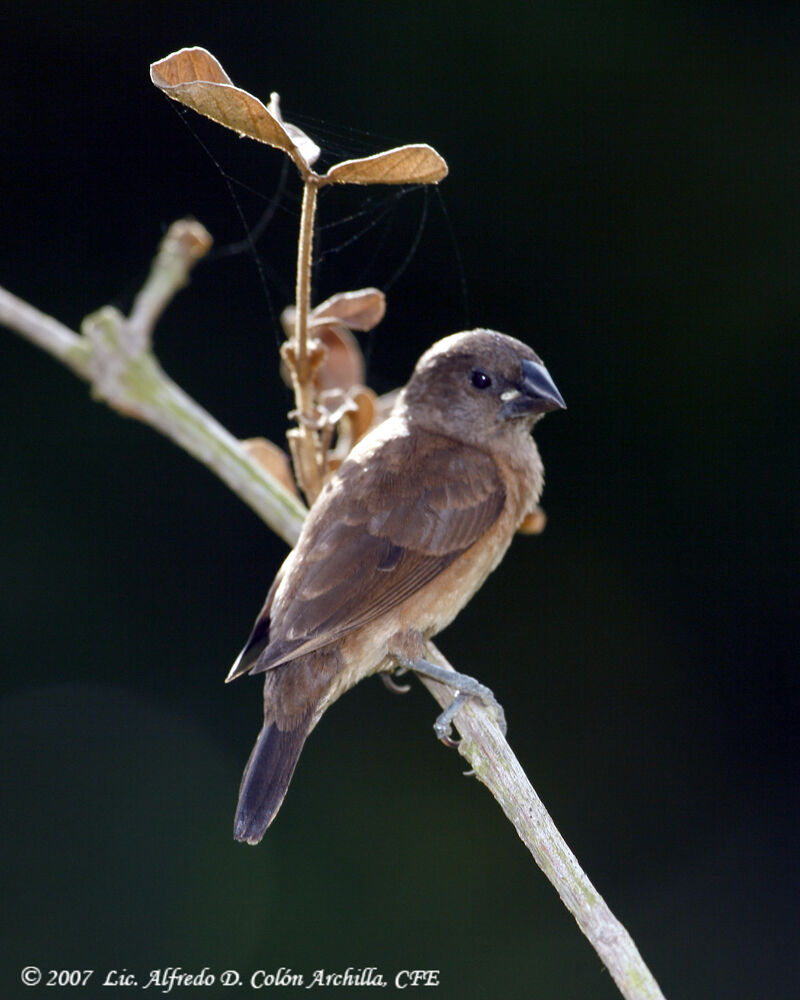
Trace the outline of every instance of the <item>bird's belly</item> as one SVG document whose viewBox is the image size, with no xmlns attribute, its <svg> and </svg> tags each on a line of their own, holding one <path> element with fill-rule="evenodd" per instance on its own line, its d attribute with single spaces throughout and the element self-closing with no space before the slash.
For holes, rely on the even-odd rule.
<svg viewBox="0 0 800 1000">
<path fill-rule="evenodd" d="M 390 645 L 396 647 L 398 638 L 404 636 L 430 638 L 442 631 L 468 602 L 501 560 L 510 543 L 514 533 L 506 529 L 487 546 L 485 538 L 459 556 L 454 563 L 416 593 L 404 600 L 400 605 L 341 640 L 342 668 L 331 688 L 320 713 L 343 693 L 366 677 L 392 667 L 394 662 L 389 652 Z"/>
</svg>

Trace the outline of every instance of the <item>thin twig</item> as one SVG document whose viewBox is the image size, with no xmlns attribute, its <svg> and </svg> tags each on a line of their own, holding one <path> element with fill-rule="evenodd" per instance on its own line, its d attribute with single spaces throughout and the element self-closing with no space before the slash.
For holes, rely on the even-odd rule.
<svg viewBox="0 0 800 1000">
<path fill-rule="evenodd" d="M 298 245 L 295 312 L 296 363 L 298 379 L 300 384 L 301 399 L 297 401 L 301 406 L 301 412 L 310 414 L 310 398 L 307 394 L 309 390 L 310 376 L 307 339 L 309 314 L 311 307 L 311 271 L 313 255 L 313 243 L 318 187 L 313 181 L 307 180 L 304 185 Z"/>
<path fill-rule="evenodd" d="M 140 353 L 149 349 L 154 327 L 164 310 L 173 299 L 177 291 L 187 283 L 190 270 L 211 248 L 213 238 L 196 220 L 180 220 L 171 226 L 162 242 L 145 283 L 135 298 L 127 326 L 135 341 L 132 345 L 132 350 Z"/>
<path fill-rule="evenodd" d="M 238 441 L 166 376 L 150 350 L 149 330 L 171 297 L 186 282 L 205 232 L 197 223 L 183 222 L 171 227 L 130 320 L 108 306 L 86 319 L 81 336 L 0 288 L 0 321 L 60 360 L 92 385 L 93 393 L 123 414 L 134 416 L 156 428 L 212 470 L 276 532 L 291 545 L 297 540 L 306 510 L 269 472 L 252 460 Z M 480 703 L 468 701 L 455 718 L 462 739 L 459 749 L 505 813 L 610 972 L 626 1000 L 663 1000 L 663 995 L 624 927 L 616 920 L 559 833 L 489 712 Z M 430 680 L 422 680 L 442 706 L 453 696 L 449 689 Z M 432 643 L 427 657 L 443 666 L 451 667 Z"/>
<path fill-rule="evenodd" d="M 314 230 L 318 189 L 316 174 L 310 173 L 304 180 L 298 246 L 296 283 L 293 363 L 290 367 L 295 395 L 298 425 L 293 453 L 297 478 L 310 505 L 317 498 L 322 485 L 322 458 L 318 432 L 312 427 L 315 417 L 313 375 L 308 346 L 308 324 L 311 307 L 311 278 Z"/>
</svg>

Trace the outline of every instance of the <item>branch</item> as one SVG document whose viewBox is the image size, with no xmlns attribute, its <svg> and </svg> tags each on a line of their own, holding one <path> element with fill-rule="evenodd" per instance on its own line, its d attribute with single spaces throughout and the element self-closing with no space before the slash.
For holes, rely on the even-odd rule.
<svg viewBox="0 0 800 1000">
<path fill-rule="evenodd" d="M 212 470 L 284 540 L 292 546 L 298 537 L 306 512 L 302 504 L 246 452 L 241 443 L 176 385 L 161 368 L 151 350 L 152 327 L 172 297 L 187 282 L 190 269 L 210 247 L 211 238 L 200 224 L 186 219 L 173 225 L 163 240 L 149 276 L 128 318 L 109 306 L 86 318 L 79 335 L 0 287 L 0 322 L 41 347 L 91 384 L 93 395 L 124 415 L 134 417 L 154 427 Z M 462 738 L 458 749 L 490 791 L 612 975 L 626 1000 L 663 1000 L 662 993 L 630 937 L 589 880 L 555 826 L 506 741 L 483 705 L 468 701 L 454 719 Z M 423 682 L 444 708 L 451 701 L 452 691 L 444 685 L 423 678 Z M 429 644 L 428 658 L 446 668 L 453 669 L 433 644 Z"/>
<path fill-rule="evenodd" d="M 557 828 L 489 711 L 476 700 L 469 700 L 455 717 L 454 722 L 461 735 L 459 751 L 498 803 L 542 871 L 557 891 L 561 899 L 608 969 L 623 996 L 629 1000 L 664 1000 L 662 992 L 624 926 L 618 921 L 591 882 Z M 453 698 L 452 689 L 427 678 L 419 678 L 444 709 Z M 436 664 L 454 669 L 433 643 L 429 643 L 426 657 Z"/>
<path fill-rule="evenodd" d="M 167 376 L 150 350 L 153 326 L 170 299 L 186 282 L 191 268 L 210 247 L 212 239 L 199 223 L 187 219 L 173 224 L 163 240 L 146 283 L 136 299 L 129 319 L 112 307 L 105 307 L 84 319 L 80 336 L 0 287 L 0 321 L 66 364 L 73 372 L 91 384 L 93 396 L 124 415 L 137 418 L 162 433 L 209 468 L 290 546 L 295 542 L 306 511 L 298 499 L 258 464 L 232 435 Z"/>
</svg>

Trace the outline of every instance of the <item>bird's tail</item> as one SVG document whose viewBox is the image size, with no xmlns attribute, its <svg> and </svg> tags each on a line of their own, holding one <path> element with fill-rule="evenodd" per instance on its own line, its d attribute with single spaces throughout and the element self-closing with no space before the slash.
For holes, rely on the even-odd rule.
<svg viewBox="0 0 800 1000">
<path fill-rule="evenodd" d="M 302 749 L 312 726 L 313 715 L 309 711 L 295 728 L 281 730 L 273 719 L 266 719 L 250 756 L 242 778 L 234 827 L 234 836 L 236 840 L 257 844 L 276 815 L 283 801 Z"/>
</svg>

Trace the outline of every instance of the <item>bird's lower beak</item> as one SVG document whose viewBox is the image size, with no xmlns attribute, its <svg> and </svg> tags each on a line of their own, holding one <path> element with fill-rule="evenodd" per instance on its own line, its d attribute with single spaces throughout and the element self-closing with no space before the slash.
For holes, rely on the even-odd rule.
<svg viewBox="0 0 800 1000">
<path fill-rule="evenodd" d="M 566 405 L 546 368 L 540 363 L 524 360 L 522 364 L 522 378 L 517 384 L 516 394 L 507 399 L 500 411 L 501 419 L 509 419 L 530 414 L 540 414 L 559 409 L 566 409 Z"/>
</svg>

